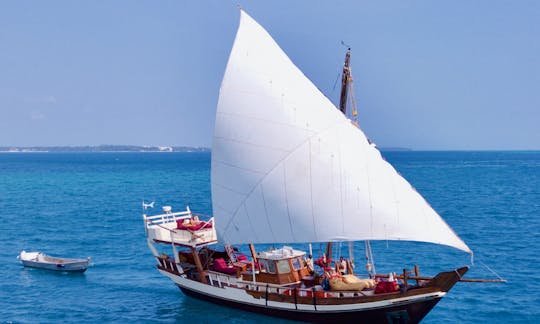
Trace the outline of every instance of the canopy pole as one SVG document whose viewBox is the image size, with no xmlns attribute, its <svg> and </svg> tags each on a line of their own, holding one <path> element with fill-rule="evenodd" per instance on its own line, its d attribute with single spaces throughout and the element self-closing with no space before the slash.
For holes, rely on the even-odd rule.
<svg viewBox="0 0 540 324">
<path fill-rule="evenodd" d="M 370 278 L 374 278 L 376 274 L 372 251 L 369 240 L 365 240 L 367 241 L 364 241 L 365 249 L 366 265 L 366 269 L 370 277 Z"/>
<path fill-rule="evenodd" d="M 332 259 L 332 247 L 333 243 L 332 242 L 328 242 L 327 244 L 326 257 L 328 263 L 330 262 L 328 261 Z"/>
<path fill-rule="evenodd" d="M 251 265 L 252 267 L 252 277 L 253 285 L 256 286 L 256 280 L 255 265 L 255 261 L 252 261 Z M 255 287 L 254 288 L 255 290 Z"/>
<path fill-rule="evenodd" d="M 195 247 L 190 247 L 191 250 L 194 257 L 194 259 L 200 278 L 200 282 L 206 284 L 208 283 L 205 272 L 204 272 L 201 261 L 200 260 L 199 255 Z"/>
<path fill-rule="evenodd" d="M 348 241 L 348 246 L 349 258 L 347 262 L 347 266 L 348 266 L 347 272 L 350 274 L 354 274 L 354 242 L 352 241 Z"/>
<path fill-rule="evenodd" d="M 252 258 L 254 262 L 257 262 L 257 257 L 255 248 L 253 243 L 250 243 L 249 245 L 250 251 L 252 255 Z"/>
</svg>

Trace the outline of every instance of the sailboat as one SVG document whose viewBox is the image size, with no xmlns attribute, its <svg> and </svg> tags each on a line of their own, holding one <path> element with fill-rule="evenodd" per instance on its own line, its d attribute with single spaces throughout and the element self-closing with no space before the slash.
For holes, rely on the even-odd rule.
<svg viewBox="0 0 540 324">
<path fill-rule="evenodd" d="M 348 50 L 345 63 L 340 108 L 336 107 L 293 63 L 263 27 L 241 9 L 240 23 L 220 89 L 212 148 L 211 181 L 213 216 L 198 214 L 188 209 L 177 212 L 165 205 L 161 214 L 150 216 L 145 209 L 143 216 L 148 245 L 157 261 L 157 270 L 172 280 L 186 295 L 245 310 L 302 321 L 371 323 L 386 322 L 419 322 L 469 270 L 466 266 L 439 273 L 433 277 L 420 276 L 418 269 L 388 274 L 376 274 L 368 241 L 377 240 L 417 241 L 449 246 L 472 254 L 471 250 L 421 196 L 381 155 L 352 118 L 346 117 L 347 93 L 351 82 Z M 332 244 L 336 242 L 364 242 L 369 260 L 367 274 L 355 273 L 352 257 L 342 267 L 342 261 L 332 260 Z M 327 244 L 327 251 L 319 257 L 312 257 L 311 244 L 309 253 L 298 248 L 311 243 Z M 242 254 L 234 245 L 249 246 L 250 253 Z M 263 251 L 255 250 L 260 244 L 269 247 Z"/>
</svg>

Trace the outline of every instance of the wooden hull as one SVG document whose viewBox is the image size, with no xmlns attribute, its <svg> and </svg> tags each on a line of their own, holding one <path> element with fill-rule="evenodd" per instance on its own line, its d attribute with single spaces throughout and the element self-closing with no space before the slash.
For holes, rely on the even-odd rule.
<svg viewBox="0 0 540 324">
<path fill-rule="evenodd" d="M 404 305 L 389 307 L 360 310 L 327 312 L 298 310 L 290 310 L 270 307 L 258 306 L 219 298 L 179 286 L 183 293 L 189 296 L 214 303 L 220 305 L 271 316 L 292 320 L 319 323 L 419 323 L 439 301 L 442 297 L 435 298 Z"/>
<path fill-rule="evenodd" d="M 218 287 L 191 280 L 160 268 L 160 272 L 169 277 L 186 295 L 225 306 L 272 316 L 294 320 L 321 323 L 419 323 L 461 277 L 469 269 L 465 267 L 456 270 L 440 273 L 424 286 L 404 292 L 393 293 L 351 298 L 314 298 L 310 297 L 270 294 L 260 291 L 239 288 L 234 285 L 222 285 Z"/>
</svg>

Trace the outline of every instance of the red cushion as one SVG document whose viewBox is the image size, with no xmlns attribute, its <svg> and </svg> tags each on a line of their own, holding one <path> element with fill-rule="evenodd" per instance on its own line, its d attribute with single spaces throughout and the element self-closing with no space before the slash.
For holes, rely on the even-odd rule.
<svg viewBox="0 0 540 324">
<path fill-rule="evenodd" d="M 394 292 L 399 290 L 399 286 L 397 282 L 395 281 L 379 281 L 376 286 L 375 288 L 375 292 L 376 294 L 383 293 L 387 293 Z"/>
<path fill-rule="evenodd" d="M 230 274 L 234 274 L 236 273 L 236 269 L 233 267 L 228 266 L 226 262 L 223 258 L 216 258 L 218 259 L 214 259 L 213 268 L 214 270 L 225 273 Z"/>
<path fill-rule="evenodd" d="M 237 261 L 248 261 L 248 258 L 243 254 L 239 254 L 237 257 Z"/>
<path fill-rule="evenodd" d="M 200 222 L 194 225 L 184 225 L 183 223 L 184 219 L 180 219 L 176 221 L 177 223 L 177 229 L 183 230 L 187 230 L 196 231 L 203 228 L 212 228 L 212 223 L 210 223 Z"/>
</svg>

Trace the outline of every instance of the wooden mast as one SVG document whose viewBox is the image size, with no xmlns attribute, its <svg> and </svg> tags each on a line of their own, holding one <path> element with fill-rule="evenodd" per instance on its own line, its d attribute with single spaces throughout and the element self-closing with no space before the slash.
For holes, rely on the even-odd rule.
<svg viewBox="0 0 540 324">
<path fill-rule="evenodd" d="M 348 94 L 349 84 L 349 83 L 351 79 L 350 64 L 350 48 L 348 48 L 345 58 L 342 75 L 342 80 L 339 109 L 342 113 L 346 115 Z"/>
<path fill-rule="evenodd" d="M 350 69 L 350 47 L 348 47 L 345 58 L 342 75 L 342 80 L 340 97 L 339 110 L 346 116 L 349 84 L 352 79 Z M 332 256 L 332 242 L 328 242 L 327 245 L 326 256 L 327 260 L 331 260 Z"/>
</svg>

